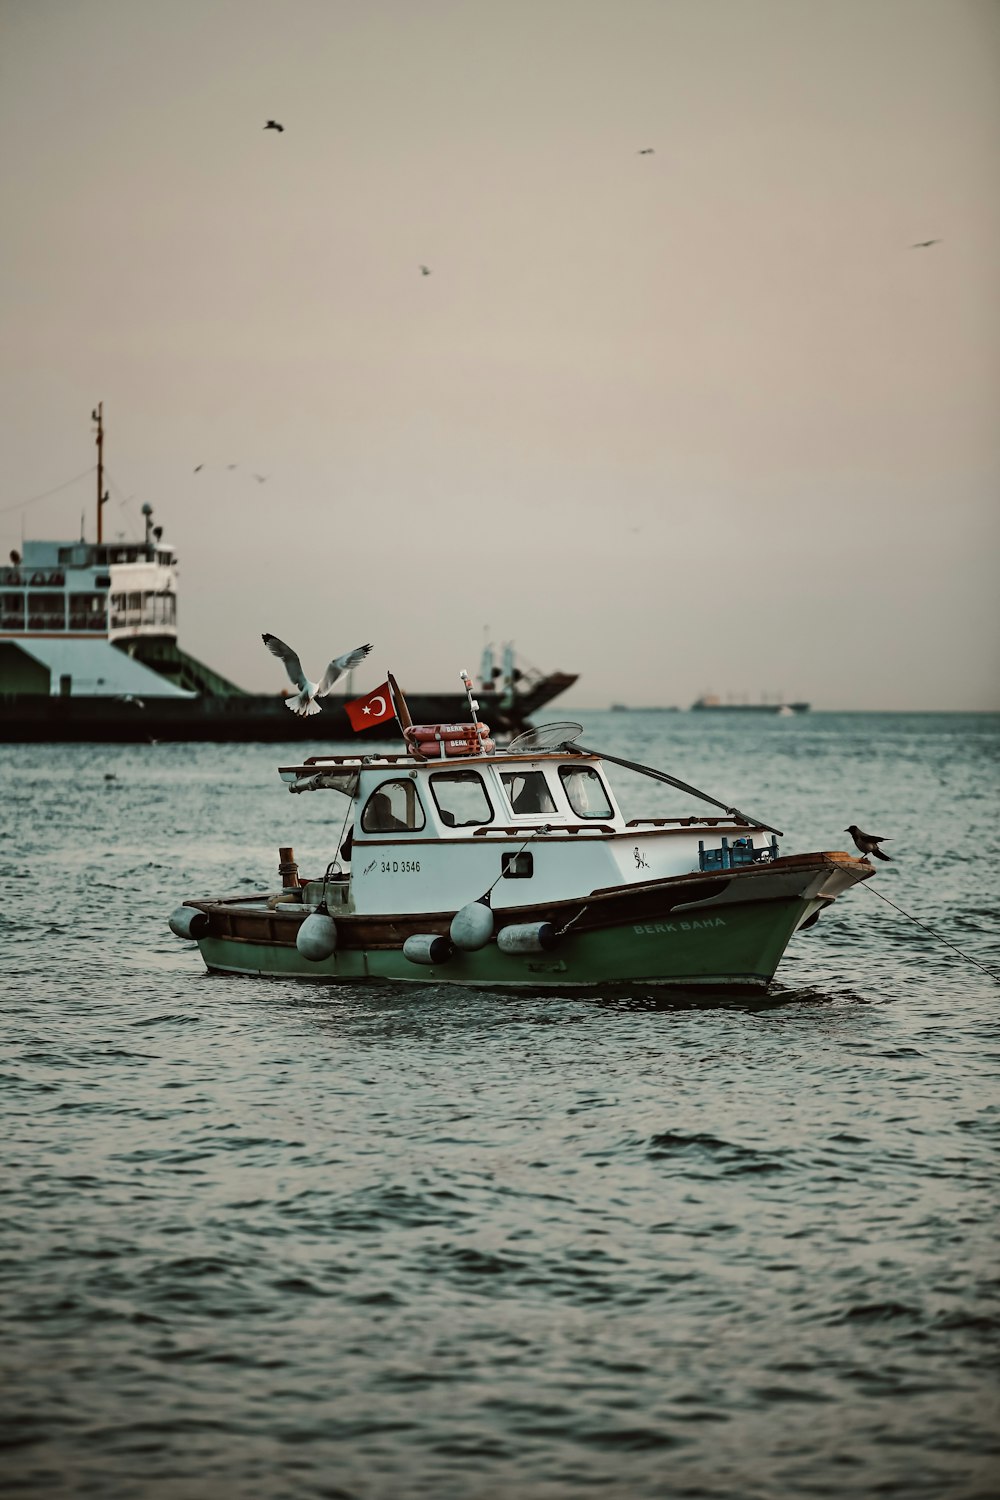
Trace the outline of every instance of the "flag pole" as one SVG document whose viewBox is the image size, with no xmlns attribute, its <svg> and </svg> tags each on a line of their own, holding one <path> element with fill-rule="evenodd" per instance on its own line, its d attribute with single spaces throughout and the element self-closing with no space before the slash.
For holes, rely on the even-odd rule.
<svg viewBox="0 0 1000 1500">
<path fill-rule="evenodd" d="M 387 679 L 391 699 L 396 718 L 409 752 L 422 761 L 427 758 L 421 754 L 417 742 L 408 737 L 407 732 L 412 726 L 412 721 L 405 698 L 392 673 L 387 671 Z"/>
<path fill-rule="evenodd" d="M 387 671 L 387 680 L 389 685 L 395 716 L 400 727 L 403 732 L 412 726 L 412 721 L 405 698 L 392 673 Z"/>
</svg>

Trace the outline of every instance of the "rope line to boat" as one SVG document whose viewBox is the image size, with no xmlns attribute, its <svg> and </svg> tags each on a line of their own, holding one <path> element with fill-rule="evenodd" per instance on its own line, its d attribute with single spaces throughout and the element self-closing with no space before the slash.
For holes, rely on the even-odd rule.
<svg viewBox="0 0 1000 1500">
<path fill-rule="evenodd" d="M 997 983 L 1000 984 L 1000 977 L 979 961 L 959 948 L 953 943 L 911 915 L 876 888 L 868 883 L 868 875 L 852 877 L 851 885 L 860 885 L 885 902 L 898 912 L 937 940 L 951 948 L 964 959 L 978 968 Z M 827 859 L 827 863 L 839 870 L 843 868 L 831 860 Z"/>
<path fill-rule="evenodd" d="M 77 475 L 46 491 L 10 505 L 0 508 L 0 514 L 6 514 L 15 510 L 26 507 L 36 502 L 44 499 L 95 473 L 96 465 L 92 465 Z"/>
<path fill-rule="evenodd" d="M 777 829 L 766 823 L 718 800 L 685 782 L 660 771 L 626 760 L 618 758 L 604 751 L 591 750 L 582 745 L 568 742 L 560 748 L 567 752 L 576 751 L 584 754 L 597 756 L 602 759 L 666 783 L 714 806 L 752 826 L 764 831 L 771 832 L 779 837 L 783 837 L 782 831 Z"/>
<path fill-rule="evenodd" d="M 561 938 L 589 909 L 589 904 L 584 904 L 576 914 L 560 928 L 557 931 L 556 935 Z"/>
</svg>

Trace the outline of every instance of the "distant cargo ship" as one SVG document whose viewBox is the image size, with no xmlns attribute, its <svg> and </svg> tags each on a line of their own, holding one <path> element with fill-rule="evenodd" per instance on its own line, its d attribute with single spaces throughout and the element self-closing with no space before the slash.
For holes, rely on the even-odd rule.
<svg viewBox="0 0 1000 1500">
<path fill-rule="evenodd" d="M 102 532 L 104 434 L 101 405 L 92 414 L 97 426 L 97 541 L 26 540 L 0 571 L 0 742 L 284 741 L 295 740 L 325 741 L 354 735 L 343 705 L 353 692 L 348 678 L 343 696 L 323 698 L 321 713 L 303 718 L 288 711 L 282 693 L 248 693 L 182 649 L 177 641 L 177 557 L 145 504 L 145 536 L 141 542 L 105 542 Z M 492 647 L 485 648 L 476 690 L 482 714 L 494 732 L 520 732 L 529 722 L 529 716 L 575 683 L 577 674 L 543 672 L 517 662 L 511 643 L 495 666 Z M 421 722 L 452 722 L 468 718 L 466 693 L 424 693 L 410 690 L 406 696 L 412 716 Z"/>
<path fill-rule="evenodd" d="M 698 698 L 691 706 L 692 711 L 750 712 L 777 715 L 787 715 L 809 711 L 811 707 L 810 703 L 801 701 L 789 702 L 778 701 L 744 702 L 722 701 L 717 695 L 707 694 Z"/>
</svg>

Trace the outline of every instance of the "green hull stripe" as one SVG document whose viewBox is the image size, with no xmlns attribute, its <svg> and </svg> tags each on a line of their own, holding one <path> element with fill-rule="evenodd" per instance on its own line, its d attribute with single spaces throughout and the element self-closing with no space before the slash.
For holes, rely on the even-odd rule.
<svg viewBox="0 0 1000 1500">
<path fill-rule="evenodd" d="M 475 953 L 456 952 L 443 964 L 427 966 L 412 963 L 398 950 L 344 950 L 317 964 L 303 959 L 295 947 L 241 942 L 207 936 L 198 943 L 209 970 L 346 983 L 369 981 L 542 989 L 597 988 L 630 984 L 762 988 L 770 982 L 792 934 L 804 914 L 806 903 L 795 897 L 786 901 L 729 906 L 698 915 L 635 923 L 602 931 L 568 933 L 550 953 L 506 955 L 493 943 Z"/>
</svg>

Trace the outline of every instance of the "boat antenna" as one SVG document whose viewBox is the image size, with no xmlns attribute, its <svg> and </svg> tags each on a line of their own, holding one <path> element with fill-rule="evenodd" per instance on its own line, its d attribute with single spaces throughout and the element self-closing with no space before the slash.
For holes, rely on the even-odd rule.
<svg viewBox="0 0 1000 1500">
<path fill-rule="evenodd" d="M 738 818 L 747 824 L 783 837 L 783 832 L 766 823 L 718 800 L 696 788 L 666 773 L 626 760 L 618 758 L 606 752 L 589 749 L 579 744 L 571 745 L 567 742 L 562 748 L 566 750 L 594 756 L 668 784 L 725 811 L 729 815 Z"/>
<path fill-rule="evenodd" d="M 472 726 L 479 754 L 485 754 L 482 738 L 479 726 L 479 712 L 480 706 L 478 701 L 473 695 L 473 683 L 466 670 L 462 668 L 460 676 L 465 688 L 470 710 Z"/>
<path fill-rule="evenodd" d="M 97 543 L 101 545 L 103 538 L 103 508 L 109 498 L 109 493 L 104 490 L 103 452 L 104 437 L 103 416 L 103 402 L 99 402 L 97 406 L 92 410 L 92 420 L 98 425 L 95 439 L 98 452 L 97 475 Z"/>
</svg>

